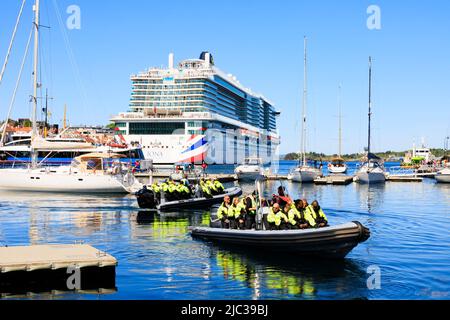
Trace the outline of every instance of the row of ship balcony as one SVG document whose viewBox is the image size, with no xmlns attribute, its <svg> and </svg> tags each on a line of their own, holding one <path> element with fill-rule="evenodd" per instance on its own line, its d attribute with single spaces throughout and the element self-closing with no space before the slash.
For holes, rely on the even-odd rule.
<svg viewBox="0 0 450 320">
<path fill-rule="evenodd" d="M 176 76 L 176 79 L 190 78 L 195 77 L 200 77 L 204 78 L 215 74 L 214 70 L 210 69 L 206 69 L 198 70 L 192 69 L 186 70 L 174 69 L 169 75 L 167 70 L 157 69 L 151 69 L 147 71 L 137 74 L 130 75 L 132 80 L 137 79 L 149 79 L 147 78 L 155 79 L 159 79 L 163 78 Z"/>
<path fill-rule="evenodd" d="M 193 112 L 191 113 L 173 109 L 173 110 L 168 109 L 160 110 L 156 110 L 155 113 L 153 109 L 149 109 L 144 112 L 129 112 L 121 113 L 117 116 L 114 117 L 114 119 L 141 119 L 156 118 L 160 119 L 171 118 L 196 119 L 212 120 L 213 118 L 212 114 L 208 112 Z"/>
</svg>

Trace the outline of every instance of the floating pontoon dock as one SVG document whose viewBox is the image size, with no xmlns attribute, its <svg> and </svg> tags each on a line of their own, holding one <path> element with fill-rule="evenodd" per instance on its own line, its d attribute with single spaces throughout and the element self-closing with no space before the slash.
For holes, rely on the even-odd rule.
<svg viewBox="0 0 450 320">
<path fill-rule="evenodd" d="M 331 174 L 327 176 L 320 177 L 314 180 L 315 185 L 347 185 L 354 182 L 354 176 L 339 174 Z M 391 174 L 387 179 L 387 181 L 396 182 L 422 182 L 424 178 L 433 178 L 434 174 L 427 173 L 425 174 L 415 173 L 414 175 L 404 174 Z M 233 174 L 207 174 L 204 178 L 211 179 L 217 179 L 222 182 L 232 182 L 237 181 L 237 177 Z M 266 176 L 266 180 L 272 181 L 279 180 L 287 180 L 287 175 L 277 174 L 270 174 Z M 150 180 L 150 173 L 136 173 L 135 176 L 143 183 L 148 184 Z M 156 181 L 169 178 L 169 173 L 161 172 L 153 174 L 153 181 Z M 193 181 L 196 179 L 191 179 L 189 180 Z"/>
<path fill-rule="evenodd" d="M 353 182 L 353 176 L 338 174 L 334 175 L 330 175 L 322 177 L 316 178 L 314 181 L 315 184 L 320 185 L 347 185 Z"/>
<path fill-rule="evenodd" d="M 134 174 L 136 178 L 140 181 L 147 184 L 151 177 L 155 181 L 166 179 L 170 178 L 170 173 L 168 172 L 158 172 L 153 174 L 145 173 L 136 173 Z M 237 180 L 234 174 L 208 174 L 204 177 L 210 179 L 217 179 L 222 182 L 232 182 Z M 196 180 L 193 178 L 189 178 L 189 180 Z M 198 177 L 203 179 L 203 176 Z"/>
<path fill-rule="evenodd" d="M 387 179 L 387 181 L 394 182 L 421 182 L 423 181 L 423 177 L 408 175 L 390 175 Z"/>
<path fill-rule="evenodd" d="M 91 246 L 82 244 L 74 244 L 72 245 L 44 245 L 9 247 L 0 247 L 0 291 L 2 294 L 24 292 L 38 292 L 48 290 L 62 290 L 66 291 L 72 289 L 67 287 L 67 282 L 70 276 L 76 273 L 74 270 L 79 269 L 80 281 L 80 290 L 85 290 L 102 288 L 107 289 L 115 289 L 115 269 L 118 261 L 110 255 Z"/>
</svg>

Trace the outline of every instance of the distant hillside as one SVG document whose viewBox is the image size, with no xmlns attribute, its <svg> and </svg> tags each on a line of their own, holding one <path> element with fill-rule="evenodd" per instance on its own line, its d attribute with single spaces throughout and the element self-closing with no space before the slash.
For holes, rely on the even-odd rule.
<svg viewBox="0 0 450 320">
<path fill-rule="evenodd" d="M 386 151 L 384 152 L 376 153 L 376 155 L 385 160 L 396 158 L 403 158 L 407 151 Z M 316 160 L 329 161 L 339 156 L 336 155 L 338 154 L 328 155 L 321 153 L 309 152 L 311 153 L 307 153 L 307 158 L 311 160 Z M 347 161 L 353 161 L 358 160 L 364 155 L 355 153 L 353 154 L 346 154 L 342 155 L 342 158 Z M 288 153 L 281 158 L 284 160 L 299 160 L 300 154 L 298 153 Z M 433 155 L 437 157 L 441 157 L 445 155 L 445 149 L 433 149 L 432 147 L 431 151 Z"/>
</svg>

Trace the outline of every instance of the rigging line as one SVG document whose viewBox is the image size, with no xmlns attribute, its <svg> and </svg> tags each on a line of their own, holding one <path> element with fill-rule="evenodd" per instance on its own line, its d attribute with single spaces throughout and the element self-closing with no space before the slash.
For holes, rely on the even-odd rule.
<svg viewBox="0 0 450 320">
<path fill-rule="evenodd" d="M 47 57 L 47 52 L 46 48 L 47 42 L 43 40 L 46 39 L 42 37 L 42 32 L 40 32 L 39 37 L 39 44 L 40 42 L 39 51 L 39 74 L 40 92 L 40 96 L 43 97 L 43 86 L 44 80 L 47 84 L 49 77 L 50 79 L 49 72 L 48 61 L 46 57 Z M 46 88 L 48 88 L 48 86 L 46 83 Z M 41 103 L 41 108 L 42 106 L 42 101 Z"/>
<path fill-rule="evenodd" d="M 46 55 L 48 59 L 48 67 L 49 77 L 48 81 L 49 83 L 50 93 L 53 97 L 54 82 L 53 81 L 53 64 L 52 45 L 52 27 L 48 28 L 48 54 Z M 46 10 L 48 22 L 47 24 L 50 26 L 52 25 L 50 20 L 49 6 L 48 2 L 44 3 Z M 53 104 L 52 107 L 53 109 Z"/>
<path fill-rule="evenodd" d="M 39 71 L 38 73 L 39 77 L 38 85 L 39 93 L 40 100 L 39 98 L 40 105 L 39 110 L 42 110 L 43 105 L 42 96 L 43 98 L 43 93 L 42 89 L 43 85 L 43 76 L 42 67 L 44 59 L 42 54 L 43 50 L 42 36 L 41 31 L 38 35 L 39 39 L 38 56 L 39 61 L 38 65 Z M 36 116 L 36 118 L 38 113 L 41 117 L 42 116 L 41 112 L 37 112 Z M 36 100 L 39 97 L 35 97 Z"/>
<path fill-rule="evenodd" d="M 10 103 L 7 116 L 3 130 L 2 136 L 1 138 L 0 145 L 3 145 L 5 139 L 8 122 L 10 118 L 13 106 L 15 102 L 17 91 L 20 84 L 23 71 L 26 60 L 27 57 L 33 33 L 33 27 L 30 32 L 30 33 L 26 47 L 24 56 L 21 65 L 18 77 L 16 84 Z"/>
<path fill-rule="evenodd" d="M 7 53 L 2 69 L 0 73 L 0 86 L 2 81 L 6 69 L 7 63 L 8 65 L 9 58 L 12 48 L 15 38 L 20 21 L 23 11 L 26 1 L 27 0 L 23 0 L 22 3 L 16 22 L 12 37 L 10 41 L 10 42 Z"/>
<path fill-rule="evenodd" d="M 81 76 L 78 65 L 77 63 L 66 31 L 64 25 L 62 18 L 60 14 L 59 8 L 56 0 L 53 0 L 54 8 L 56 12 L 57 19 L 60 27 L 64 42 L 65 42 L 66 49 L 73 72 L 80 91 L 81 91 L 82 103 L 85 110 L 87 109 L 87 96 L 84 83 L 81 79 Z"/>
</svg>

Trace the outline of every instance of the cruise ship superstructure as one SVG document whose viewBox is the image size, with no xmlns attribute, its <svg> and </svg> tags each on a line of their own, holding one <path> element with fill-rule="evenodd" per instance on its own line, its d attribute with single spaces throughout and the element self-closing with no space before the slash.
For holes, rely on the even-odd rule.
<svg viewBox="0 0 450 320">
<path fill-rule="evenodd" d="M 261 95 L 255 93 L 241 85 L 235 77 L 225 73 L 215 67 L 212 55 L 203 51 L 199 59 L 190 59 L 182 61 L 175 67 L 173 54 L 169 55 L 168 68 L 152 68 L 144 72 L 131 76 L 132 88 L 129 111 L 115 116 L 111 120 L 128 143 L 140 143 L 146 159 L 152 159 L 154 164 L 169 164 L 185 162 L 192 163 L 227 164 L 241 163 L 246 157 L 253 156 L 263 159 L 264 163 L 270 163 L 278 154 L 280 140 L 277 130 L 276 119 L 279 114 L 272 103 Z"/>
</svg>

